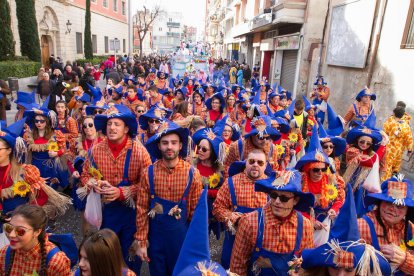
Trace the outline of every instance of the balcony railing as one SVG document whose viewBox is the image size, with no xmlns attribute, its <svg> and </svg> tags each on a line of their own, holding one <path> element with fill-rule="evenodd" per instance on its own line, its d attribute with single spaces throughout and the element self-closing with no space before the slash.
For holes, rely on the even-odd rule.
<svg viewBox="0 0 414 276">
<path fill-rule="evenodd" d="M 251 29 L 255 29 L 263 26 L 272 23 L 272 13 L 263 13 L 253 18 L 250 23 L 250 27 Z"/>
<path fill-rule="evenodd" d="M 167 27 L 172 28 L 180 28 L 180 23 L 178 22 L 167 22 Z"/>
</svg>

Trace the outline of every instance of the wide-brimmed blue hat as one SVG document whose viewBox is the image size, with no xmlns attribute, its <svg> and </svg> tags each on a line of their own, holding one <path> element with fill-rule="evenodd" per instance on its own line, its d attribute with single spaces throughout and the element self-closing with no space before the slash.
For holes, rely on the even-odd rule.
<svg viewBox="0 0 414 276">
<path fill-rule="evenodd" d="M 50 120 L 50 124 L 52 128 L 55 128 L 57 124 L 57 115 L 53 110 L 49 110 L 48 107 L 50 99 L 50 94 L 43 103 L 41 107 L 39 108 L 33 107 L 30 109 L 24 111 L 23 117 L 26 117 L 26 123 L 30 126 L 28 127 L 33 128 L 34 124 L 34 120 L 37 115 L 42 116 Z"/>
<path fill-rule="evenodd" d="M 338 136 L 344 131 L 344 123 L 340 116 L 335 113 L 332 107 L 328 104 L 327 105 L 327 113 L 328 123 L 328 127 L 325 131 L 329 134 L 327 135 Z"/>
<path fill-rule="evenodd" d="M 109 107 L 105 101 L 102 100 L 95 103 L 96 104 L 89 105 L 86 107 L 85 111 L 88 116 L 90 116 L 94 115 L 94 111 L 97 109 L 102 110 L 102 112 L 103 112 L 109 108 L 107 107 Z"/>
<path fill-rule="evenodd" d="M 174 95 L 177 95 L 177 92 L 181 92 L 183 94 L 184 98 L 185 96 L 188 92 L 188 89 L 185 87 L 181 87 L 176 89 L 175 88 Z"/>
<path fill-rule="evenodd" d="M 203 88 L 201 87 L 197 89 L 193 92 L 192 97 L 193 98 L 195 97 L 193 96 L 197 94 L 201 96 L 203 102 L 204 100 L 205 92 Z"/>
<path fill-rule="evenodd" d="M 122 96 L 123 94 L 123 88 L 124 87 L 120 86 L 116 88 L 115 89 L 111 88 L 108 89 L 108 94 L 111 95 L 112 95 L 113 91 L 114 92 Z"/>
<path fill-rule="evenodd" d="M 362 124 L 358 124 L 349 131 L 347 135 L 346 140 L 348 144 L 355 144 L 358 138 L 362 136 L 367 136 L 372 138 L 373 144 L 373 146 L 372 144 L 374 150 L 378 149 L 382 140 L 382 136 L 380 130 L 375 127 L 376 123 L 376 116 L 374 111 L 372 111 L 365 122 Z"/>
<path fill-rule="evenodd" d="M 97 131 L 102 131 L 103 134 L 106 135 L 106 128 L 108 120 L 115 118 L 120 119 L 125 122 L 126 126 L 128 126 L 129 130 L 128 134 L 133 138 L 136 136 L 138 126 L 136 118 L 134 114 L 130 110 L 127 106 L 121 105 L 113 105 L 106 110 L 103 114 L 97 114 L 94 119 L 94 123 Z"/>
<path fill-rule="evenodd" d="M 312 134 L 307 152 L 300 158 L 296 164 L 295 169 L 302 171 L 303 168 L 306 164 L 314 162 L 320 162 L 324 163 L 329 166 L 331 165 L 328 156 L 323 152 L 319 139 L 318 131 L 316 125 L 313 126 Z M 331 169 L 331 171 L 336 171 L 333 169 Z"/>
<path fill-rule="evenodd" d="M 213 85 L 215 84 L 210 83 L 206 83 L 202 85 L 202 87 L 204 90 L 205 91 L 206 91 L 208 87 L 212 87 L 214 90 L 214 92 L 217 92 L 218 90 L 217 86 Z"/>
<path fill-rule="evenodd" d="M 331 142 L 334 146 L 334 152 L 335 156 L 339 156 L 343 154 L 345 150 L 346 146 L 346 141 L 344 138 L 337 136 L 328 135 L 323 126 L 320 122 L 318 122 L 319 126 L 319 138 L 322 146 L 323 143 Z"/>
<path fill-rule="evenodd" d="M 145 145 L 149 153 L 153 158 L 157 159 L 161 159 L 162 157 L 161 151 L 159 150 L 158 145 L 159 142 L 162 137 L 173 133 L 177 134 L 180 138 L 180 142 L 182 143 L 182 147 L 179 153 L 180 157 L 186 158 L 188 154 L 188 148 L 189 132 L 188 128 L 183 128 L 172 122 L 168 120 L 163 120 L 153 136 L 149 138 Z"/>
<path fill-rule="evenodd" d="M 7 127 L 6 127 L 2 125 L 0 131 L 0 138 L 6 142 L 13 150 L 13 153 L 19 163 L 21 163 L 22 162 L 24 157 L 27 152 L 25 143 L 21 136 L 23 132 L 25 121 L 26 123 L 26 118 L 22 118 L 24 119 L 19 120 Z"/>
<path fill-rule="evenodd" d="M 279 126 L 278 130 L 280 131 L 278 132 L 285 134 L 289 133 L 290 129 L 290 126 L 286 119 L 282 117 L 277 117 L 273 116 L 272 119 L 272 121 L 275 121 Z"/>
<path fill-rule="evenodd" d="M 310 208 L 314 206 L 315 198 L 313 194 L 308 192 L 302 192 L 302 187 L 301 182 L 302 178 L 300 172 L 296 170 L 286 170 L 284 171 L 280 171 L 270 177 L 266 179 L 259 180 L 255 182 L 255 191 L 259 192 L 263 192 L 268 194 L 276 191 L 280 191 L 289 192 L 293 193 L 300 198 L 299 202 L 294 206 L 294 209 L 304 212 L 309 212 Z"/>
<path fill-rule="evenodd" d="M 211 260 L 210 248 L 209 246 L 208 213 L 207 194 L 208 188 L 206 187 L 203 191 L 197 204 L 184 241 L 182 246 L 175 266 L 172 275 L 175 276 L 191 276 L 195 275 L 202 276 L 209 272 L 213 275 L 227 276 L 226 270 L 219 264 Z"/>
<path fill-rule="evenodd" d="M 137 81 L 133 76 L 129 76 L 131 77 L 125 78 L 123 80 L 125 85 L 129 84 L 128 83 L 128 81 L 132 81 L 134 85 L 137 85 L 138 82 Z"/>
<path fill-rule="evenodd" d="M 271 117 L 265 115 L 261 115 L 254 118 L 251 122 L 251 126 L 252 130 L 244 136 L 246 138 L 251 137 L 257 135 L 261 137 L 264 135 L 269 135 L 273 141 L 279 140 L 281 136 L 280 132 L 271 126 Z"/>
<path fill-rule="evenodd" d="M 174 78 L 170 78 L 169 84 L 169 88 L 174 89 L 175 87 L 175 85 L 179 85 L 180 86 L 182 84 L 183 80 L 181 79 L 180 78 L 179 74 L 176 74 L 178 75 Z"/>
<path fill-rule="evenodd" d="M 29 92 L 17 91 L 17 98 L 15 101 L 15 102 L 17 105 L 21 105 L 23 107 L 27 110 L 34 108 L 39 108 L 39 105 L 36 103 L 35 98 L 36 94 L 35 91 L 31 92 Z"/>
<path fill-rule="evenodd" d="M 365 96 L 369 96 L 371 99 L 371 100 L 375 101 L 376 99 L 376 94 L 374 93 L 369 93 L 371 92 L 368 88 L 364 88 L 364 89 L 360 91 L 357 95 L 355 99 L 358 101 L 361 101 L 361 98 Z"/>
<path fill-rule="evenodd" d="M 239 103 L 245 103 L 250 101 L 249 95 L 247 91 L 243 90 L 239 92 L 236 102 Z"/>
<path fill-rule="evenodd" d="M 149 125 L 148 120 L 151 119 L 158 120 L 162 121 L 166 119 L 166 118 L 162 116 L 162 111 L 157 107 L 153 107 L 146 112 L 139 117 L 139 122 L 140 128 L 144 130 L 148 130 Z"/>
<path fill-rule="evenodd" d="M 237 85 L 238 84 L 235 84 L 231 87 L 231 91 L 234 93 L 238 87 L 239 89 L 240 87 L 240 91 L 245 90 L 245 87 Z"/>
<path fill-rule="evenodd" d="M 211 110 L 212 108 L 212 100 L 215 98 L 219 99 L 221 103 L 221 110 L 224 110 L 226 104 L 225 101 L 223 94 L 220 92 L 215 92 L 210 98 L 205 101 L 205 104 L 208 110 Z"/>
<path fill-rule="evenodd" d="M 87 85 L 91 93 L 92 97 L 92 104 L 94 104 L 102 99 L 102 95 L 103 96 L 100 88 L 98 87 L 94 87 L 88 83 L 87 84 Z"/>
<path fill-rule="evenodd" d="M 338 268 L 355 269 L 358 275 L 391 275 L 391 268 L 388 262 L 383 255 L 372 246 L 360 240 L 360 236 L 357 221 L 357 216 L 354 198 L 352 188 L 348 183 L 346 199 L 330 232 L 328 242 L 314 249 L 305 249 L 302 253 L 303 262 L 302 263 L 302 268 L 307 269 L 322 267 L 331 267 Z"/>
<path fill-rule="evenodd" d="M 327 81 L 326 83 L 323 76 L 317 76 L 315 81 L 314 84 L 315 85 L 326 85 L 327 83 Z M 321 84 L 319 84 L 319 80 L 321 80 Z"/>
<path fill-rule="evenodd" d="M 205 139 L 209 142 L 213 149 L 216 156 L 218 162 L 222 164 L 223 164 L 224 160 L 225 152 L 225 145 L 223 140 L 220 135 L 218 135 L 210 128 L 204 128 L 197 131 L 193 134 L 192 138 L 195 144 L 199 144 L 201 140 Z"/>
<path fill-rule="evenodd" d="M 269 101 L 270 100 L 274 97 L 278 96 L 280 99 L 285 97 L 285 96 L 284 94 L 280 94 L 276 91 L 271 92 L 268 96 Z"/>
<path fill-rule="evenodd" d="M 396 205 L 411 207 L 414 207 L 414 187 L 412 183 L 406 178 L 401 174 L 397 174 L 399 175 L 394 176 L 389 179 L 384 181 L 381 185 L 382 193 L 368 193 L 365 199 L 367 206 L 374 204 L 379 201 L 384 201 L 392 203 Z"/>
<path fill-rule="evenodd" d="M 157 73 L 157 78 L 162 79 L 168 79 L 169 75 L 169 74 L 159 71 Z M 164 78 L 161 78 L 161 74 L 164 74 Z"/>
<path fill-rule="evenodd" d="M 83 93 L 79 96 L 75 96 L 75 100 L 77 101 L 86 102 L 84 103 L 88 102 L 91 102 L 91 98 L 87 93 Z"/>
<path fill-rule="evenodd" d="M 214 132 L 218 135 L 222 135 L 222 134 L 224 131 L 225 126 L 227 125 L 232 128 L 232 133 L 231 140 L 233 141 L 237 141 L 240 137 L 240 129 L 238 124 L 233 123 L 230 119 L 228 115 L 227 115 L 220 120 L 218 120 L 213 129 Z"/>
</svg>

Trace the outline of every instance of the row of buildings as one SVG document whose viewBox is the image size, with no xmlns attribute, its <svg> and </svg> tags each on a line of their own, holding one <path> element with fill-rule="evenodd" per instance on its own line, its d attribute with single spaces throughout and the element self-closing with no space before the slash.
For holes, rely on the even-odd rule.
<svg viewBox="0 0 414 276">
<path fill-rule="evenodd" d="M 56 57 L 61 57 L 63 61 L 70 60 L 72 61 L 84 57 L 84 51 L 83 47 L 84 39 L 85 17 L 85 0 L 35 0 L 35 6 L 41 51 L 42 63 L 45 67 L 49 65 L 49 58 L 52 54 Z M 128 29 L 129 0 L 91 0 L 91 24 L 93 51 L 94 55 L 107 55 L 115 53 L 111 48 L 111 42 L 116 39 L 119 40 L 119 46 L 118 54 L 128 54 L 130 41 Z M 16 1 L 8 0 L 11 8 L 11 20 L 12 30 L 16 44 L 16 54 L 20 56 L 20 39 L 18 29 L 18 23 L 16 13 Z"/>
<path fill-rule="evenodd" d="M 378 0 L 206 0 L 206 39 L 212 46 L 214 56 L 245 62 L 251 66 L 260 66 L 260 74 L 273 83 L 277 82 L 295 94 L 310 94 L 316 75 L 323 75 L 331 88 L 331 101 L 340 114 L 344 114 L 358 91 L 367 86 L 377 93 L 376 110 L 381 110 L 378 115 L 380 125 L 390 113 L 398 100 L 404 100 L 409 108 L 414 109 L 414 103 L 411 93 L 411 76 L 414 69 L 414 22 L 413 18 L 414 0 L 402 0 L 396 1 Z"/>
</svg>

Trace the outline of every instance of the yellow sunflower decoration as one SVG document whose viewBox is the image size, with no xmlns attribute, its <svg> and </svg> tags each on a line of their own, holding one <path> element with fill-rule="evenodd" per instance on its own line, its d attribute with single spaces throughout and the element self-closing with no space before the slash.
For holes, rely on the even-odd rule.
<svg viewBox="0 0 414 276">
<path fill-rule="evenodd" d="M 285 147 L 284 147 L 281 145 L 276 145 L 276 150 L 279 156 L 283 155 L 285 152 Z"/>
<path fill-rule="evenodd" d="M 13 186 L 13 191 L 15 195 L 20 195 L 18 196 L 25 197 L 30 191 L 30 185 L 26 182 L 24 180 L 20 180 L 20 181 L 15 182 Z"/>
<path fill-rule="evenodd" d="M 328 184 L 326 187 L 326 197 L 329 201 L 334 200 L 336 199 L 338 195 L 338 191 L 334 184 Z"/>
<path fill-rule="evenodd" d="M 58 143 L 56 142 L 50 142 L 48 145 L 48 151 L 52 151 L 57 152 L 59 149 Z"/>
<path fill-rule="evenodd" d="M 214 175 L 209 176 L 209 188 L 213 189 L 217 187 L 220 181 L 220 175 L 216 173 L 212 174 Z"/>
<path fill-rule="evenodd" d="M 405 252 L 406 252 L 406 249 L 407 251 L 406 245 L 402 239 L 399 247 Z M 410 242 L 413 244 L 411 239 L 408 243 L 410 246 Z"/>
<path fill-rule="evenodd" d="M 290 141 L 296 143 L 298 140 L 298 135 L 295 133 L 291 132 L 289 135 L 289 137 L 288 135 Z"/>
<path fill-rule="evenodd" d="M 90 175 L 97 180 L 101 180 L 103 177 L 103 176 L 99 170 L 93 167 L 92 166 L 89 170 Z"/>
<path fill-rule="evenodd" d="M 410 240 L 406 243 L 410 246 L 413 247 L 414 245 L 414 238 Z"/>
</svg>

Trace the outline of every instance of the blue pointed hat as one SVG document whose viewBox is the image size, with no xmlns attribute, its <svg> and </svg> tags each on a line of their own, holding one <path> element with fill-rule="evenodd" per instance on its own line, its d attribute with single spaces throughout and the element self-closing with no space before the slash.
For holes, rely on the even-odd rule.
<svg viewBox="0 0 414 276">
<path fill-rule="evenodd" d="M 22 106 L 27 110 L 34 108 L 39 108 L 39 106 L 36 102 L 35 99 L 35 95 L 36 95 L 35 91 L 31 92 L 29 92 L 17 91 L 17 98 L 15 101 L 16 104 Z"/>
<path fill-rule="evenodd" d="M 166 119 L 162 114 L 162 110 L 159 108 L 155 106 L 153 106 L 153 107 L 139 117 L 139 122 L 140 128 L 144 130 L 148 130 L 149 124 L 148 120 L 151 119 L 159 120 L 162 121 Z"/>
<path fill-rule="evenodd" d="M 92 96 L 92 102 L 93 106 L 95 104 L 102 99 L 102 93 L 99 87 L 94 87 L 88 83 L 87 84 L 87 85 L 91 92 Z"/>
<path fill-rule="evenodd" d="M 344 130 L 344 124 L 340 117 L 340 116 L 337 115 L 333 109 L 328 103 L 327 106 L 327 111 L 328 125 L 328 129 L 325 131 L 330 135 L 335 136 L 339 136 Z"/>
<path fill-rule="evenodd" d="M 115 118 L 121 119 L 126 125 L 129 129 L 128 133 L 132 139 L 135 137 L 137 133 L 138 124 L 135 116 L 130 110 L 129 108 L 123 105 L 114 105 L 105 110 L 104 114 L 97 114 L 94 119 L 94 123 L 97 131 L 102 131 L 103 134 L 106 135 L 106 128 L 108 120 Z"/>
<path fill-rule="evenodd" d="M 201 87 L 197 89 L 193 92 L 192 97 L 193 99 L 194 97 L 194 95 L 197 94 L 201 96 L 203 102 L 204 100 L 205 92 L 203 88 Z"/>
<path fill-rule="evenodd" d="M 169 134 L 176 133 L 180 138 L 180 142 L 182 143 L 182 147 L 178 155 L 182 158 L 186 158 L 188 154 L 188 150 L 189 130 L 188 128 L 183 128 L 172 122 L 168 120 L 163 120 L 153 136 L 149 138 L 145 145 L 152 158 L 159 159 L 163 158 L 161 152 L 158 147 L 158 144 L 161 138 Z"/>
<path fill-rule="evenodd" d="M 307 111 L 312 108 L 315 108 L 315 106 L 311 104 L 309 100 L 303 95 L 302 95 L 305 105 L 305 111 Z"/>
<path fill-rule="evenodd" d="M 173 276 L 202 275 L 208 271 L 215 275 L 226 276 L 227 274 L 226 270 L 219 264 L 211 260 L 209 244 L 208 225 L 208 213 L 207 194 L 208 188 L 204 188 L 195 210 L 184 241 L 172 274 Z"/>
<path fill-rule="evenodd" d="M 214 89 L 214 93 L 218 91 L 217 85 L 216 87 L 214 84 L 208 82 L 204 84 L 203 83 L 202 87 L 204 90 L 205 91 L 206 91 L 208 87 L 212 87 Z"/>
<path fill-rule="evenodd" d="M 227 113 L 227 115 L 220 120 L 217 121 L 213 129 L 213 130 L 216 134 L 221 136 L 223 132 L 226 125 L 227 125 L 232 128 L 232 133 L 231 140 L 233 141 L 237 141 L 240 137 L 240 129 L 238 125 L 232 122 Z"/>
<path fill-rule="evenodd" d="M 57 122 L 57 117 L 56 113 L 52 110 L 49 110 L 48 107 L 50 98 L 50 94 L 39 108 L 35 107 L 33 107 L 29 110 L 25 110 L 23 117 L 26 117 L 26 123 L 30 126 L 28 127 L 33 128 L 34 124 L 34 121 L 35 117 L 39 115 L 44 117 L 50 120 L 51 127 L 55 129 Z"/>
<path fill-rule="evenodd" d="M 238 97 L 236 101 L 238 103 L 244 103 L 248 101 L 250 101 L 249 98 L 249 94 L 244 90 L 242 91 L 240 91 L 238 95 Z"/>
<path fill-rule="evenodd" d="M 91 97 L 86 93 L 81 93 L 83 94 L 79 96 L 75 96 L 75 100 L 83 102 L 91 102 Z"/>
<path fill-rule="evenodd" d="M 289 106 L 287 110 L 287 111 L 290 116 L 291 120 L 292 120 L 294 115 L 294 111 L 296 100 L 297 99 L 294 99 Z"/>
<path fill-rule="evenodd" d="M 123 87 L 121 86 L 118 87 L 114 89 L 113 88 L 109 88 L 108 91 L 109 95 L 112 95 L 113 91 L 114 92 L 122 96 L 123 91 Z"/>
<path fill-rule="evenodd" d="M 13 151 L 13 153 L 19 163 L 22 163 L 25 156 L 27 152 L 25 143 L 21 136 L 23 132 L 25 121 L 26 123 L 26 118 L 22 118 L 24 119 L 19 120 L 7 127 L 3 126 L 3 124 L 1 125 L 0 134 L 0 139 L 4 140 L 10 147 Z"/>
<path fill-rule="evenodd" d="M 307 269 L 319 267 L 329 267 L 351 269 L 355 269 L 358 275 L 391 275 L 391 268 L 388 262 L 383 255 L 372 246 L 361 241 L 358 228 L 357 217 L 352 187 L 348 184 L 345 202 L 340 211 L 330 232 L 328 243 L 322 245 L 314 249 L 305 249 L 302 253 L 303 262 L 302 268 Z"/>
<path fill-rule="evenodd" d="M 374 93 L 370 93 L 370 90 L 367 88 L 365 88 L 361 90 L 357 95 L 355 99 L 358 101 L 361 101 L 361 98 L 365 96 L 369 96 L 371 100 L 375 101 L 376 99 L 376 94 Z"/>
<path fill-rule="evenodd" d="M 344 138 L 337 136 L 328 135 L 323 126 L 320 122 L 318 122 L 319 128 L 319 136 L 321 144 L 325 143 L 330 142 L 334 145 L 334 152 L 335 156 L 339 156 L 343 154 L 345 150 L 346 146 L 346 141 Z"/>
<path fill-rule="evenodd" d="M 273 120 L 278 124 L 278 128 L 277 130 L 281 133 L 285 134 L 289 133 L 290 129 L 290 126 L 286 119 L 282 117 L 277 117 L 273 116 L 272 119 Z"/>
<path fill-rule="evenodd" d="M 354 144 L 356 143 L 358 138 L 362 136 L 367 136 L 372 138 L 373 144 L 373 146 L 372 144 L 374 150 L 378 149 L 382 140 L 382 136 L 380 130 L 376 128 L 375 129 L 376 119 L 375 113 L 373 110 L 365 122 L 361 125 L 362 124 L 359 124 L 350 130 L 347 135 L 346 140 L 348 144 Z"/>
<path fill-rule="evenodd" d="M 199 144 L 201 140 L 206 139 L 210 144 L 214 151 L 217 160 L 220 164 L 224 164 L 225 148 L 224 142 L 220 135 L 218 135 L 210 128 L 204 128 L 197 131 L 193 134 L 192 138 L 195 144 Z"/>
<path fill-rule="evenodd" d="M 316 125 L 314 125 L 312 131 L 312 135 L 310 140 L 308 149 L 305 155 L 302 156 L 298 161 L 295 167 L 296 170 L 302 171 L 303 168 L 306 164 L 314 162 L 322 162 L 329 166 L 331 165 L 329 159 L 323 151 L 320 143 L 319 138 L 318 131 Z M 334 171 L 333 169 L 330 171 Z"/>
<path fill-rule="evenodd" d="M 252 130 L 244 136 L 246 138 L 258 135 L 261 137 L 266 134 L 270 136 L 272 140 L 276 141 L 277 139 L 278 141 L 281 136 L 281 135 L 279 131 L 275 129 L 271 126 L 271 117 L 264 115 L 260 115 L 262 116 L 258 116 L 253 119 L 252 118 L 251 124 Z"/>
<path fill-rule="evenodd" d="M 302 187 L 301 183 L 302 179 L 300 171 L 294 170 L 286 170 L 284 171 L 280 171 L 270 177 L 266 179 L 259 180 L 255 182 L 255 191 L 259 192 L 263 192 L 269 194 L 275 191 L 280 191 L 289 192 L 293 193 L 300 198 L 299 202 L 294 206 L 294 209 L 304 212 L 309 212 L 310 208 L 314 206 L 315 198 L 313 194 L 308 192 L 302 192 Z"/>
<path fill-rule="evenodd" d="M 225 101 L 223 94 L 220 92 L 215 92 L 210 98 L 205 101 L 205 104 L 208 110 L 211 110 L 212 108 L 212 102 L 213 98 L 218 98 L 220 100 L 221 104 L 221 110 L 224 110 L 226 104 Z"/>
<path fill-rule="evenodd" d="M 134 85 L 137 85 L 138 82 L 137 81 L 133 76 L 129 77 L 123 79 L 125 85 L 128 85 L 128 81 L 132 81 Z"/>
<path fill-rule="evenodd" d="M 314 85 L 318 85 L 320 80 L 321 82 L 320 86 L 321 85 L 325 85 L 328 83 L 324 81 L 324 77 L 322 76 L 317 76 L 315 81 L 314 84 Z"/>
</svg>

